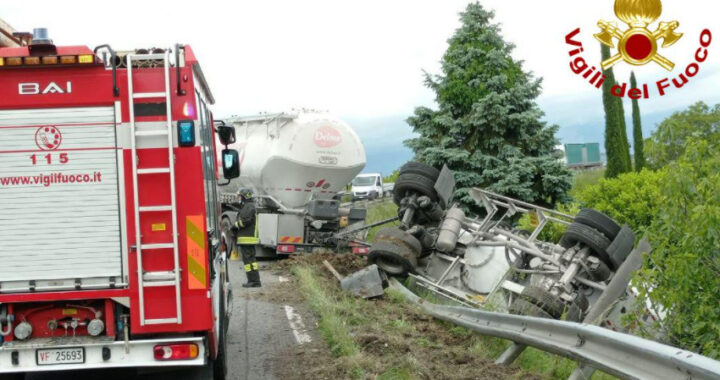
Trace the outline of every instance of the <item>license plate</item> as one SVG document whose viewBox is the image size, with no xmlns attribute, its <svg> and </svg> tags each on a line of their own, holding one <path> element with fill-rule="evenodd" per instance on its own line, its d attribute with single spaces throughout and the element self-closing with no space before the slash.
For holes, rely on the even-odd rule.
<svg viewBox="0 0 720 380">
<path fill-rule="evenodd" d="M 84 348 L 65 348 L 61 349 L 41 349 L 36 352 L 38 365 L 50 365 L 73 364 L 81 364 L 85 362 L 85 353 Z"/>
</svg>

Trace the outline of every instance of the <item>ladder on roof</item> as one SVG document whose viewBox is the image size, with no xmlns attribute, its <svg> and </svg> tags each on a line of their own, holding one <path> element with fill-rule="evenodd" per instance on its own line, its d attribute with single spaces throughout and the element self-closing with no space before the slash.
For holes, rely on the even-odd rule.
<svg viewBox="0 0 720 380">
<path fill-rule="evenodd" d="M 173 148 L 170 66 L 170 50 L 160 54 L 128 54 L 127 59 L 128 93 L 131 134 L 134 209 L 134 216 L 138 273 L 140 325 L 182 324 L 181 293 L 181 284 L 177 222 L 177 212 L 175 170 L 175 162 Z M 136 125 L 134 107 L 136 99 L 164 98 L 166 102 L 166 130 L 138 131 Z M 162 61 L 162 68 L 164 72 L 165 92 L 153 92 L 137 93 L 133 91 L 133 61 L 139 62 L 148 61 Z M 150 287 L 173 287 L 175 291 L 176 303 L 176 317 L 157 319 L 147 319 L 145 313 L 145 289 Z M 146 244 L 142 242 L 141 225 L 140 221 L 143 214 L 171 211 L 172 217 L 172 241 L 165 243 Z M 153 136 L 167 136 L 168 167 L 138 168 L 137 144 L 139 139 Z M 160 175 L 167 176 L 169 183 L 171 201 L 169 205 L 162 205 L 144 206 L 139 204 L 139 176 Z M 160 250 L 172 248 L 174 257 L 174 267 L 172 271 L 152 272 L 143 271 L 143 252 Z"/>
</svg>

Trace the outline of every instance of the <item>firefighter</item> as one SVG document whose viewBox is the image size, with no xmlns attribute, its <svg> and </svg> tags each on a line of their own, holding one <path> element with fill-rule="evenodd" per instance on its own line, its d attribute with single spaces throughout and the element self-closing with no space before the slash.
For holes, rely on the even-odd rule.
<svg viewBox="0 0 720 380">
<path fill-rule="evenodd" d="M 248 189 L 241 189 L 239 193 L 239 198 L 241 202 L 241 207 L 237 217 L 237 220 L 233 229 L 237 237 L 237 244 L 240 249 L 244 266 L 248 281 L 243 287 L 248 288 L 261 286 L 259 267 L 255 255 L 255 247 L 259 242 L 257 231 L 256 218 L 256 212 L 252 190 Z"/>
</svg>

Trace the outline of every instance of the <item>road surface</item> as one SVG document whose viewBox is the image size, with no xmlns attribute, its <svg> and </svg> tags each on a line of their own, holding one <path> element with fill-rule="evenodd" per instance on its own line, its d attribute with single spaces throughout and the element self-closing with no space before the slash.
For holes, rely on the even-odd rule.
<svg viewBox="0 0 720 380">
<path fill-rule="evenodd" d="M 266 294 L 282 284 L 287 279 L 265 270 L 261 271 L 262 289 L 245 289 L 241 286 L 245 281 L 245 276 L 241 269 L 242 261 L 231 261 L 230 276 L 234 289 L 233 311 L 229 334 L 229 349 L 230 366 L 228 379 L 234 380 L 279 379 L 278 373 L 284 373 L 283 368 L 292 365 L 291 360 L 299 360 L 303 358 L 288 353 L 302 345 L 314 344 L 317 340 L 315 333 L 311 328 L 315 326 L 311 316 L 296 302 L 276 301 L 269 300 Z M 81 371 L 27 374 L 26 380 L 79 380 L 83 379 L 122 380 L 134 379 L 153 380 L 172 380 L 189 378 L 187 373 L 182 372 L 148 373 L 140 374 L 127 370 L 110 370 L 106 371 Z"/>
</svg>

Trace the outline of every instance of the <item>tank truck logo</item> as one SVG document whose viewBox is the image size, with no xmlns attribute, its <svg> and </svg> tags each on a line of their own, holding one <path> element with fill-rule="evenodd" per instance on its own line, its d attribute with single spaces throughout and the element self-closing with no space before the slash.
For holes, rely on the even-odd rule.
<svg viewBox="0 0 720 380">
<path fill-rule="evenodd" d="M 673 70 L 675 64 L 658 53 L 658 41 L 663 40 L 662 48 L 670 47 L 680 39 L 683 34 L 674 32 L 679 26 L 679 21 L 660 22 L 656 31 L 652 32 L 648 26 L 657 20 L 662 13 L 662 5 L 660 0 L 616 0 L 614 11 L 617 17 L 630 27 L 624 33 L 613 23 L 600 20 L 598 24 L 602 31 L 594 36 L 598 41 L 612 49 L 615 49 L 614 38 L 619 41 L 617 54 L 601 63 L 602 68 L 607 69 L 613 66 L 621 60 L 636 66 L 644 65 L 652 61 L 669 71 Z"/>
<path fill-rule="evenodd" d="M 333 147 L 339 145 L 342 141 L 342 137 L 340 133 L 335 129 L 329 126 L 324 126 L 317 129 L 314 134 L 314 142 L 318 147 L 327 148 Z"/>
<path fill-rule="evenodd" d="M 35 142 L 38 147 L 42 150 L 53 150 L 57 149 L 60 145 L 62 141 L 62 135 L 60 131 L 56 127 L 50 126 L 45 127 L 38 128 L 35 134 Z"/>
<path fill-rule="evenodd" d="M 661 54 L 659 50 L 669 48 L 683 38 L 683 34 L 676 31 L 680 26 L 679 21 L 662 21 L 655 27 L 651 27 L 662 15 L 662 0 L 615 0 L 614 13 L 628 27 L 621 29 L 616 22 L 600 20 L 598 24 L 600 32 L 593 35 L 595 39 L 609 48 L 618 51 L 600 63 L 600 69 L 588 64 L 583 55 L 584 47 L 579 38 L 581 31 L 579 27 L 565 36 L 565 41 L 570 47 L 569 55 L 571 59 L 570 66 L 571 71 L 586 80 L 597 89 L 601 89 L 606 77 L 601 70 L 608 70 L 622 61 L 633 66 L 644 66 L 652 62 L 672 73 L 676 64 Z M 669 93 L 672 87 L 680 89 L 699 73 L 701 64 L 708 59 L 708 48 L 712 40 L 712 35 L 709 29 L 705 29 L 700 33 L 699 46 L 694 56 L 694 61 L 687 65 L 682 72 L 675 74 L 670 78 L 657 79 L 653 84 L 642 84 L 635 88 L 628 89 L 628 83 L 615 84 L 611 90 L 612 95 L 619 97 L 627 96 L 633 99 L 650 99 L 652 87 L 660 97 Z"/>
</svg>

